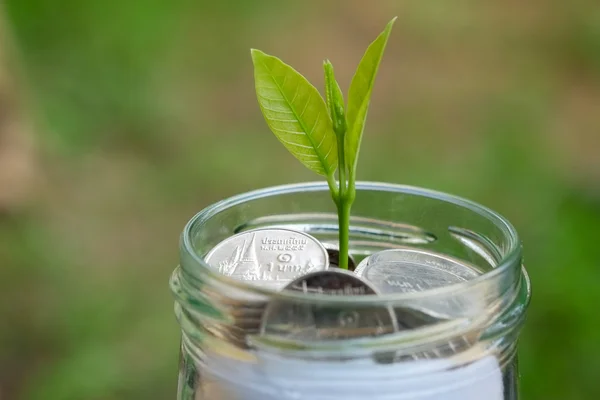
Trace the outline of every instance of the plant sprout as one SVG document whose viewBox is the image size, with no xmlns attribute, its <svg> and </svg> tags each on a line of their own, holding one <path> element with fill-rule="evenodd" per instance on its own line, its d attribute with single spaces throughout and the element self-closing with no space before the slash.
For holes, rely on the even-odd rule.
<svg viewBox="0 0 600 400">
<path fill-rule="evenodd" d="M 384 31 L 370 44 L 360 62 L 350 84 L 346 106 L 342 92 L 335 78 L 332 64 L 327 59 L 324 63 L 326 100 L 322 98 L 317 89 L 302 75 L 276 57 L 268 55 L 259 50 L 252 49 L 251 54 L 254 66 L 255 86 L 259 105 L 268 126 L 278 139 L 288 150 L 294 156 L 309 169 L 325 177 L 338 212 L 339 236 L 340 268 L 348 269 L 348 259 L 350 211 L 355 198 L 355 184 L 358 155 L 375 79 L 391 30 L 396 18 L 393 18 L 387 25 Z"/>
</svg>

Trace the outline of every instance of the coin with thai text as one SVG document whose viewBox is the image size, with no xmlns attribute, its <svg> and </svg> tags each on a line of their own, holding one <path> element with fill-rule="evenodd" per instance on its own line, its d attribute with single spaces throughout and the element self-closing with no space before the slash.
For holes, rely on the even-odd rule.
<svg viewBox="0 0 600 400">
<path fill-rule="evenodd" d="M 386 305 L 330 303 L 322 301 L 314 301 L 300 302 L 295 300 L 275 299 L 266 307 L 261 326 L 261 335 L 273 335 L 291 339 L 306 340 L 332 340 L 376 336 L 397 331 L 397 324 L 395 316 L 391 309 Z M 372 285 L 348 271 L 333 268 L 328 270 L 314 272 L 301 277 L 287 285 L 285 289 L 311 294 L 316 294 L 334 296 L 348 296 L 377 295 L 377 291 Z"/>
<path fill-rule="evenodd" d="M 327 250 L 313 237 L 305 233 L 284 229 L 256 229 L 237 234 L 228 238 L 221 242 L 206 255 L 205 260 L 210 266 L 224 275 L 258 286 L 280 289 L 298 277 L 312 272 L 324 270 L 328 268 L 329 263 Z"/>
</svg>

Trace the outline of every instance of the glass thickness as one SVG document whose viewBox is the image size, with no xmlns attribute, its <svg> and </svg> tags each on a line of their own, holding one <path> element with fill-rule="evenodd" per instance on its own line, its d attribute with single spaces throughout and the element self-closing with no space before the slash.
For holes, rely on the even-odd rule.
<svg viewBox="0 0 600 400">
<path fill-rule="evenodd" d="M 396 290 L 399 284 L 389 280 L 390 289 L 376 295 L 354 296 L 331 296 L 261 288 L 220 274 L 205 263 L 203 257 L 221 241 L 237 233 L 256 228 L 283 228 L 308 233 L 329 247 L 337 244 L 337 215 L 326 183 L 308 183 L 267 188 L 232 197 L 207 207 L 191 219 L 182 233 L 180 244 L 180 265 L 173 273 L 170 283 L 176 300 L 175 313 L 182 330 L 177 400 L 356 400 L 368 398 L 372 400 L 518 399 L 517 338 L 530 298 L 530 283 L 521 261 L 521 245 L 516 231 L 508 221 L 493 211 L 475 203 L 455 196 L 419 188 L 381 183 L 359 182 L 351 217 L 350 254 L 357 263 L 382 250 L 397 249 L 426 255 L 437 262 L 424 266 L 452 277 L 441 284 L 435 279 L 402 284 L 402 290 Z M 266 309 L 275 309 L 329 310 L 339 317 L 390 310 L 398 329 L 371 336 L 337 335 L 334 341 L 320 336 L 286 334 L 285 330 L 272 328 L 262 320 Z M 376 266 L 385 272 L 388 266 L 383 262 Z"/>
</svg>

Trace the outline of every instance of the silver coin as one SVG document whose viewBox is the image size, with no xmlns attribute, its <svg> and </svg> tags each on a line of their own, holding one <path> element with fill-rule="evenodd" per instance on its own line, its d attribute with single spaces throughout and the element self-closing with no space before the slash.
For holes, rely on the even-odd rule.
<svg viewBox="0 0 600 400">
<path fill-rule="evenodd" d="M 472 265 L 445 255 L 422 249 L 404 248 L 383 251 L 372 255 L 357 267 L 356 273 L 372 283 L 382 294 L 415 292 L 424 291 L 467 281 L 480 275 L 479 271 Z M 441 319 L 455 318 L 463 315 L 465 311 L 471 309 L 476 306 L 475 299 L 471 296 L 459 293 L 442 298 L 438 297 L 425 298 L 411 302 L 407 308 L 395 308 L 400 327 L 416 327 L 431 324 L 426 316 Z M 417 318 L 413 318 L 416 311 L 423 314 Z"/>
<path fill-rule="evenodd" d="M 381 305 L 351 305 L 335 304 L 331 305 L 307 302 L 295 302 L 283 300 L 273 300 L 267 307 L 261 325 L 260 334 L 282 336 L 290 339 L 309 340 L 321 340 L 344 339 L 372 336 L 376 336 L 397 331 L 397 324 L 395 315 L 389 307 Z M 369 295 L 378 294 L 376 289 L 372 285 L 350 272 L 335 268 L 327 270 L 315 272 L 305 275 L 290 283 L 285 289 L 310 293 L 334 296 L 345 295 Z"/>
<path fill-rule="evenodd" d="M 336 268 L 325 271 L 319 271 L 307 274 L 300 277 L 288 284 L 285 288 L 287 290 L 301 291 L 305 293 L 316 293 L 330 295 L 369 295 L 378 294 L 377 290 L 369 283 L 358 277 L 353 273 L 339 268 Z"/>
<path fill-rule="evenodd" d="M 356 275 L 361 276 L 366 268 L 369 264 L 369 260 L 371 256 L 368 256 L 361 260 L 353 271 Z"/>
<path fill-rule="evenodd" d="M 221 242 L 206 255 L 205 260 L 209 265 L 224 275 L 259 286 L 280 289 L 298 277 L 311 272 L 328 269 L 328 254 L 325 248 L 313 237 L 305 233 L 284 229 L 256 229 L 235 235 Z"/>
<path fill-rule="evenodd" d="M 315 270 L 321 270 L 328 267 L 328 255 L 324 247 L 310 235 L 286 229 L 263 229 L 244 232 L 225 239 L 211 250 L 205 258 L 209 266 L 223 274 L 258 286 L 280 289 L 299 275 Z M 247 348 L 246 336 L 259 333 L 260 324 L 267 302 L 261 296 L 252 296 L 243 291 L 230 290 L 222 292 L 204 288 L 205 294 L 220 304 L 222 312 L 227 314 L 229 321 L 204 322 L 204 328 L 211 334 L 243 348 Z"/>
<path fill-rule="evenodd" d="M 426 290 L 445 286 L 470 280 L 478 276 L 479 272 L 468 264 L 444 255 L 420 249 L 405 248 L 386 250 L 372 255 L 363 261 L 357 268 L 355 273 L 371 282 L 383 293 L 413 292 Z"/>
</svg>

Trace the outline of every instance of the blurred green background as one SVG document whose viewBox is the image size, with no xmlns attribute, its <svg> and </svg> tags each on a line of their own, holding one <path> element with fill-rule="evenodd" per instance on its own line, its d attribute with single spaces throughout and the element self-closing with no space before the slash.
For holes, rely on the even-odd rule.
<svg viewBox="0 0 600 400">
<path fill-rule="evenodd" d="M 526 265 L 533 281 L 534 297 L 519 348 L 523 399 L 600 399 L 600 111 L 600 5 L 597 0 L 467 1 L 283 1 L 86 0 L 8 0 L 4 2 L 0 60 L 0 399 L 42 400 L 173 399 L 175 394 L 179 337 L 167 281 L 177 262 L 178 234 L 196 211 L 223 197 L 269 185 L 319 179 L 290 156 L 267 129 L 256 102 L 249 48 L 255 47 L 282 58 L 322 88 L 322 59 L 331 58 L 344 91 L 366 46 L 392 16 L 399 15 L 376 85 L 361 155 L 358 178 L 423 186 L 458 194 L 491 207 L 510 219 L 522 235 Z"/>
</svg>

